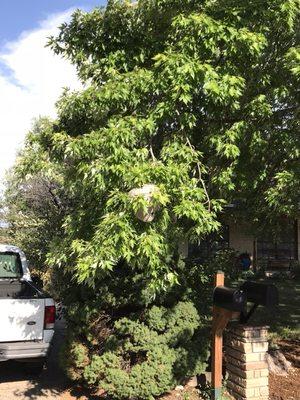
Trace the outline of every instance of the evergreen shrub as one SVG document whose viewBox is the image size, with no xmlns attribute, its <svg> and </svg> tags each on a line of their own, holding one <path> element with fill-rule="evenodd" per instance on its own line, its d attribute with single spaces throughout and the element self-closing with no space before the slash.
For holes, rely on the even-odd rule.
<svg viewBox="0 0 300 400">
<path fill-rule="evenodd" d="M 87 341 L 85 347 L 76 336 L 70 337 L 65 349 L 65 367 L 70 378 L 87 383 L 91 387 L 100 388 L 106 391 L 110 397 L 120 399 L 151 399 L 173 388 L 179 382 L 183 382 L 185 378 L 203 372 L 208 357 L 207 348 L 207 337 L 197 310 L 191 302 L 179 302 L 172 307 L 152 306 L 146 311 L 131 314 L 129 317 L 120 318 L 114 322 L 109 334 L 102 344 Z"/>
</svg>

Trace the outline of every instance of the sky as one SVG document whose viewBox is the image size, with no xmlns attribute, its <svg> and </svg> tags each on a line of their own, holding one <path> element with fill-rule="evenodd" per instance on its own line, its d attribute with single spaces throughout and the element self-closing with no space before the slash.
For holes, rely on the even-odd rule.
<svg viewBox="0 0 300 400">
<path fill-rule="evenodd" d="M 25 135 L 29 131 L 34 119 L 40 116 L 46 116 L 55 117 L 55 103 L 62 91 L 63 86 L 73 89 L 80 89 L 80 84 L 77 78 L 75 69 L 69 62 L 54 54 L 49 48 L 45 48 L 47 37 L 56 33 L 59 25 L 70 18 L 73 11 L 77 8 L 89 10 L 96 6 L 101 6 L 105 4 L 106 0 L 0 0 L 0 192 L 3 186 L 5 171 L 13 165 L 17 151 L 21 148 Z"/>
</svg>

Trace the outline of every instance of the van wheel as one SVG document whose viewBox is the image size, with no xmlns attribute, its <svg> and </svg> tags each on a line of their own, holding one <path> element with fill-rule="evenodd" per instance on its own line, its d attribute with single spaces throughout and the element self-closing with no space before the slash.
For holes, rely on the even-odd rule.
<svg viewBox="0 0 300 400">
<path fill-rule="evenodd" d="M 43 372 L 45 365 L 46 360 L 42 359 L 43 360 L 39 360 L 32 362 L 25 363 L 25 367 L 26 371 L 27 372 L 32 375 L 39 375 Z"/>
</svg>

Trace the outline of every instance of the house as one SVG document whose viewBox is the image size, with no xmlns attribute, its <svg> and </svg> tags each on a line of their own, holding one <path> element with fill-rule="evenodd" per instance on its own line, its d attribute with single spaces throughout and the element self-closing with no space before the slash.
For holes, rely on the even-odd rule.
<svg viewBox="0 0 300 400">
<path fill-rule="evenodd" d="M 295 262 L 300 260 L 300 223 L 299 219 L 293 220 L 286 219 L 275 240 L 269 233 L 264 233 L 256 237 L 249 232 L 245 224 L 229 223 L 228 246 L 241 253 L 247 252 L 251 257 L 253 261 L 254 269 L 263 261 L 268 269 L 273 269 L 290 267 Z"/>
<path fill-rule="evenodd" d="M 217 234 L 213 234 L 197 243 L 189 243 L 182 247 L 183 254 L 197 261 L 202 261 L 206 259 L 217 251 L 222 249 L 231 248 L 235 250 L 240 254 L 247 253 L 250 255 L 254 269 L 258 268 L 263 264 L 269 270 L 287 268 L 296 262 L 300 262 L 300 219 L 292 220 L 286 219 L 281 226 L 280 231 L 275 240 L 272 235 L 265 232 L 257 237 L 254 236 L 246 223 L 236 221 L 229 217 L 225 217 L 221 231 Z"/>
</svg>

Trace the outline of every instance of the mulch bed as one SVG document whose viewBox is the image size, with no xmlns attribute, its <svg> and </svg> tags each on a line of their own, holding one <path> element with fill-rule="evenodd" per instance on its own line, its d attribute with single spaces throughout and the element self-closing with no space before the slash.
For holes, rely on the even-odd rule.
<svg viewBox="0 0 300 400">
<path fill-rule="evenodd" d="M 277 343 L 287 359 L 292 363 L 292 367 L 286 376 L 280 375 L 270 374 L 269 379 L 269 383 L 270 395 L 269 400 L 300 400 L 300 340 L 282 340 Z M 186 387 L 182 390 L 178 391 L 175 390 L 170 393 L 160 397 L 159 400 L 201 400 L 198 389 Z M 75 399 L 80 400 L 100 400 L 104 397 L 99 393 L 95 394 L 87 393 L 79 387 L 80 388 L 73 387 L 71 390 L 64 393 L 61 398 L 63 400 L 71 400 Z"/>
<path fill-rule="evenodd" d="M 300 340 L 283 340 L 278 343 L 280 349 L 284 354 L 287 360 L 289 360 L 292 364 L 293 368 L 290 369 L 289 373 L 285 376 L 270 374 L 269 380 L 270 396 L 270 400 L 300 400 Z"/>
<path fill-rule="evenodd" d="M 300 368 L 292 368 L 287 376 L 283 376 L 275 375 L 271 374 L 269 378 L 270 400 L 300 400 Z"/>
</svg>

